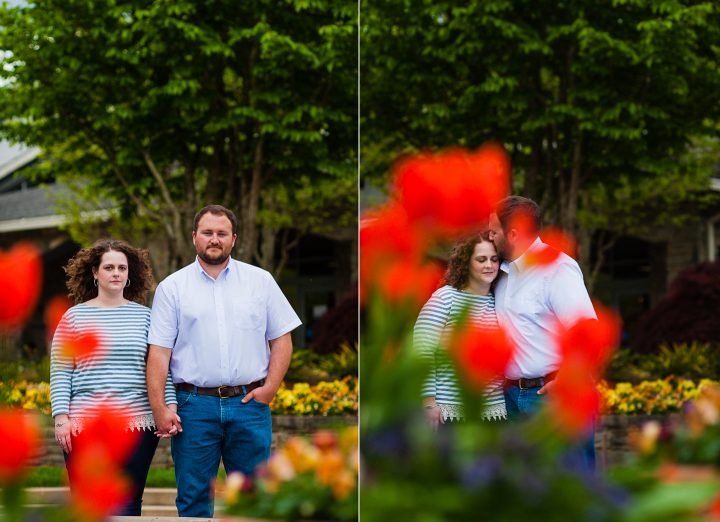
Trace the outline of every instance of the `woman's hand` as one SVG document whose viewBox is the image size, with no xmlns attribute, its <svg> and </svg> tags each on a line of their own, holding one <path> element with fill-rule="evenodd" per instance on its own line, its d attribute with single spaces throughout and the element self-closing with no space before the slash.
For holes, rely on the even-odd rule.
<svg viewBox="0 0 720 522">
<path fill-rule="evenodd" d="M 432 398 L 427 398 L 424 402 L 424 409 L 426 418 L 430 425 L 433 430 L 437 430 L 438 426 L 444 422 L 442 418 L 442 413 L 439 408 L 435 401 L 434 397 L 430 397 Z"/>
<path fill-rule="evenodd" d="M 72 451 L 71 430 L 71 425 L 68 414 L 61 414 L 54 417 L 55 434 L 55 438 L 58 444 L 64 452 L 68 454 Z"/>
</svg>

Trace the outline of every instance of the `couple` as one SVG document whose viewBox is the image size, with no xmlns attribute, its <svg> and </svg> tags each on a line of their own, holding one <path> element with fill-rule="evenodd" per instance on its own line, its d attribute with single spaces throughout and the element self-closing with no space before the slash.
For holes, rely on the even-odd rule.
<svg viewBox="0 0 720 522">
<path fill-rule="evenodd" d="M 146 478 L 159 438 L 172 437 L 172 451 L 178 489 L 177 506 L 180 516 L 211 518 L 213 511 L 211 484 L 216 476 L 221 456 L 227 472 L 238 471 L 249 474 L 270 455 L 271 423 L 269 404 L 280 385 L 293 355 L 290 332 L 301 323 L 269 272 L 229 258 L 236 239 L 237 219 L 231 211 L 219 205 L 208 205 L 196 214 L 192 234 L 197 256 L 195 262 L 167 277 L 156 289 L 152 310 L 142 305 L 153 282 L 148 253 L 117 240 L 101 240 L 79 252 L 66 266 L 68 293 L 77 304 L 65 312 L 53 338 L 51 354 L 51 397 L 56 439 L 64 453 L 67 467 L 72 461 L 73 449 L 83 445 L 83 420 L 111 401 L 122 406 L 128 419 L 127 429 L 141 431 L 137 446 L 122 468 L 132 483 L 132 497 L 118 514 L 139 516 Z M 90 331 L 102 333 L 99 355 L 70 357 L 62 347 Z"/>
<path fill-rule="evenodd" d="M 581 270 L 575 260 L 563 253 L 549 265 L 533 265 L 531 257 L 547 247 L 538 236 L 541 226 L 541 210 L 534 201 L 518 196 L 511 196 L 501 201 L 495 213 L 491 214 L 488 231 L 457 243 L 452 252 L 445 277 L 445 285 L 436 291 L 422 309 L 415 326 L 415 342 L 422 356 L 432 362 L 431 371 L 422 392 L 426 415 L 433 428 L 445 422 L 462 419 L 462 407 L 456 377 L 448 356 L 435 348 L 452 329 L 457 314 L 464 308 L 469 308 L 469 318 L 480 326 L 497 327 L 498 323 L 510 337 L 516 348 L 515 354 L 504 375 L 489 384 L 486 393 L 487 406 L 484 415 L 486 419 L 520 418 L 533 414 L 542 404 L 543 394 L 552 393 L 553 382 L 561 361 L 554 347 L 554 336 L 557 326 L 569 327 L 582 318 L 597 318 L 584 283 Z M 594 452 L 591 440 L 581 452 L 585 465 L 594 468 Z"/>
</svg>

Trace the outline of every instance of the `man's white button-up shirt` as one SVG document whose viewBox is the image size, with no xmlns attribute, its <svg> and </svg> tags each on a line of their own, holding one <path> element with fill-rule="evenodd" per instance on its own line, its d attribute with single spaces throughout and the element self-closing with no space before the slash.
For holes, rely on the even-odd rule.
<svg viewBox="0 0 720 522">
<path fill-rule="evenodd" d="M 278 338 L 299 326 L 301 322 L 270 273 L 257 267 L 231 259 L 227 267 L 214 279 L 206 273 L 196 258 L 193 263 L 169 276 L 157 287 L 152 306 L 148 343 L 172 349 L 170 367 L 174 383 L 185 382 L 202 387 L 247 384 L 266 377 L 270 354 L 268 341 Z"/>
<path fill-rule="evenodd" d="M 561 363 L 555 340 L 560 327 L 569 327 L 582 318 L 597 318 L 583 280 L 583 275 L 576 261 L 562 252 L 551 264 L 527 266 L 527 252 L 544 249 L 546 245 L 538 237 L 523 255 L 512 262 L 503 262 L 495 289 L 496 311 L 499 322 L 516 346 L 515 356 L 506 371 L 506 378 L 512 379 L 541 377 L 557 369 Z"/>
</svg>

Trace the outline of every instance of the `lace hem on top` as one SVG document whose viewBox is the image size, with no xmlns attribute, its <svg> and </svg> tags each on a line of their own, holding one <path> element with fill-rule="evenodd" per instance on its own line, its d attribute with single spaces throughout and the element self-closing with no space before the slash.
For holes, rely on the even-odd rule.
<svg viewBox="0 0 720 522">
<path fill-rule="evenodd" d="M 462 405 L 456 404 L 448 404 L 438 403 L 438 404 L 443 420 L 463 420 L 463 410 Z M 490 406 L 483 412 L 482 420 L 506 420 L 507 418 L 506 406 L 502 403 Z"/>
<path fill-rule="evenodd" d="M 131 431 L 140 430 L 152 430 L 156 428 L 154 418 L 152 414 L 143 415 L 135 417 L 131 417 L 128 421 L 126 429 Z M 86 419 L 85 417 L 71 417 L 70 421 L 73 433 L 78 433 L 84 430 Z"/>
</svg>

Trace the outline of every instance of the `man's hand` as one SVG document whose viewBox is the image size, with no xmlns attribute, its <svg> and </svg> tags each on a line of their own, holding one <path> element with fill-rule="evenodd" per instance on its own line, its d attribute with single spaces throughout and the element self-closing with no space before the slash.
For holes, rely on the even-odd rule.
<svg viewBox="0 0 720 522">
<path fill-rule="evenodd" d="M 156 414 L 154 414 L 157 431 L 156 434 L 159 438 L 169 438 L 182 432 L 181 418 L 177 414 L 177 405 L 172 404 L 167 406 Z"/>
<path fill-rule="evenodd" d="M 256 388 L 252 390 L 244 396 L 241 402 L 246 403 L 250 401 L 251 399 L 255 399 L 256 401 L 266 405 L 270 404 L 275 395 L 277 390 L 270 387 L 266 383 L 266 385 Z"/>
<path fill-rule="evenodd" d="M 555 386 L 555 382 L 557 378 L 557 375 L 552 381 L 548 382 L 536 392 L 539 395 L 543 395 L 551 391 L 554 386 Z"/>
</svg>

